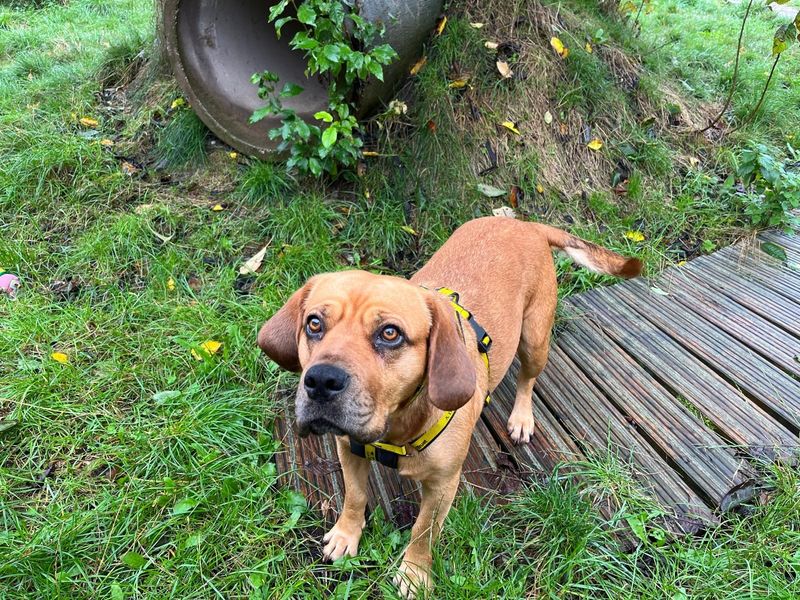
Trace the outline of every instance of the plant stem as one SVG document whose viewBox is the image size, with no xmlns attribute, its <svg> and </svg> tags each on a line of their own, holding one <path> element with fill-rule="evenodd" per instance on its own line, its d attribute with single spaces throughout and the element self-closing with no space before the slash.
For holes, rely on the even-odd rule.
<svg viewBox="0 0 800 600">
<path fill-rule="evenodd" d="M 742 22 L 738 39 L 735 60 L 734 72 L 728 97 L 723 107 L 713 120 L 705 127 L 695 133 L 703 133 L 716 125 L 730 106 L 738 82 L 739 64 L 744 30 L 754 0 L 749 0 L 749 2 L 744 16 Z"/>
<path fill-rule="evenodd" d="M 774 72 L 782 53 L 781 53 L 776 56 L 761 95 L 757 104 L 754 108 L 740 124 L 728 133 L 732 133 L 739 130 L 751 121 L 761 107 L 764 100 L 773 76 Z"/>
</svg>

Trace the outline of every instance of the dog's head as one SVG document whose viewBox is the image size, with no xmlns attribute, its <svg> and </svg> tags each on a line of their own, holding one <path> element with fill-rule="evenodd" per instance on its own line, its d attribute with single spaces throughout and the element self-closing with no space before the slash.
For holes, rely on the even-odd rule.
<svg viewBox="0 0 800 600">
<path fill-rule="evenodd" d="M 444 410 L 452 410 L 465 404 L 474 394 L 476 383 L 475 367 L 460 336 L 453 311 L 442 297 L 400 278 L 376 275 L 362 271 L 346 271 L 315 276 L 293 294 L 284 306 L 262 326 L 257 343 L 266 354 L 283 368 L 301 373 L 296 405 L 297 421 L 301 435 L 330 432 L 349 435 L 362 442 L 377 441 L 387 431 L 391 415 L 410 398 L 427 377 L 427 395 L 431 403 Z"/>
</svg>

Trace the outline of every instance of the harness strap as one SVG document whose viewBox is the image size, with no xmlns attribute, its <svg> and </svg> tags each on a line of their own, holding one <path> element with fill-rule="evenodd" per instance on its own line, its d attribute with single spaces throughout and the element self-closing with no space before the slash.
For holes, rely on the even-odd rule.
<svg viewBox="0 0 800 600">
<path fill-rule="evenodd" d="M 376 461 L 383 465 L 394 469 L 398 468 L 398 461 L 399 457 L 408 455 L 405 445 L 401 446 L 394 445 L 383 442 L 374 442 L 370 444 L 362 444 L 350 438 L 350 450 L 355 455 L 366 459 Z M 490 367 L 488 352 L 492 344 L 491 338 L 483 327 L 479 325 L 472 314 L 459 303 L 459 297 L 458 293 L 448 288 L 437 288 L 439 293 L 449 298 L 451 305 L 459 317 L 467 321 L 473 329 L 476 336 L 478 351 L 489 373 Z M 444 412 L 433 426 L 409 443 L 419 453 L 436 440 L 450 423 L 456 410 Z M 490 403 L 490 395 L 487 391 L 485 404 Z M 417 391 L 415 397 L 419 394 L 424 386 L 424 382 Z"/>
</svg>

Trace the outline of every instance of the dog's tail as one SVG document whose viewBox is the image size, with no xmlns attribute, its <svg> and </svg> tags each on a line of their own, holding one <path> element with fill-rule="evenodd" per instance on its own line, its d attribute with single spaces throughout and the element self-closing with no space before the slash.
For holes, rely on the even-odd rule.
<svg viewBox="0 0 800 600">
<path fill-rule="evenodd" d="M 562 250 L 576 263 L 597 273 L 613 275 L 627 279 L 633 278 L 641 274 L 643 265 L 640 259 L 625 257 L 607 249 L 572 235 L 562 230 L 539 223 L 534 223 L 538 230 L 546 239 L 550 246 Z"/>
</svg>

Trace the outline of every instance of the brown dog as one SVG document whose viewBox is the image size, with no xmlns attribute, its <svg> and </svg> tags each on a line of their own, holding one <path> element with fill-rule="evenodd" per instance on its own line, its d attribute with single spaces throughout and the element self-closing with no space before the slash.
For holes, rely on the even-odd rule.
<svg viewBox="0 0 800 600">
<path fill-rule="evenodd" d="M 640 274 L 641 264 L 552 227 L 500 217 L 472 220 L 458 229 L 411 280 L 354 270 L 313 276 L 263 327 L 257 341 L 265 353 L 283 368 L 303 373 L 296 400 L 297 423 L 301 435 L 334 432 L 345 482 L 344 510 L 325 538 L 324 556 L 331 560 L 356 555 L 364 523 L 369 460 L 352 452 L 350 441 L 367 444 L 379 441 L 401 447 L 408 455 L 398 457 L 399 473 L 422 483 L 422 502 L 396 581 L 404 597 L 430 586 L 431 547 L 452 504 L 475 424 L 483 408 L 485 395 L 499 384 L 516 355 L 520 360 L 515 403 L 507 426 L 514 443 L 529 443 L 533 431 L 532 386 L 546 363 L 557 298 L 557 281 L 550 248 L 561 249 L 579 264 L 597 272 L 629 278 Z M 476 334 L 445 296 L 435 290 L 443 286 L 459 292 L 461 305 L 468 309 L 493 338 L 488 370 L 479 352 Z M 410 442 L 435 428 L 447 411 L 456 411 L 443 432 L 420 452 Z"/>
</svg>

